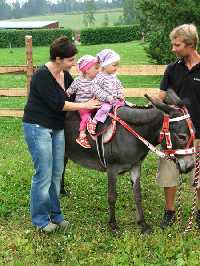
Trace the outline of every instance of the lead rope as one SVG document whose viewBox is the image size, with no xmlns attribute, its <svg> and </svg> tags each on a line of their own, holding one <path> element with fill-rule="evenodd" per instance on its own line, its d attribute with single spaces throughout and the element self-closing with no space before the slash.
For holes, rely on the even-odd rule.
<svg viewBox="0 0 200 266">
<path fill-rule="evenodd" d="M 200 150 L 198 146 L 198 150 L 195 155 L 195 170 L 193 184 L 194 190 L 193 199 L 192 203 L 191 214 L 188 220 L 188 223 L 185 229 L 184 233 L 186 233 L 192 230 L 193 226 L 193 222 L 196 210 L 197 204 L 197 189 L 199 177 L 200 167 Z M 177 193 L 177 221 L 180 225 L 182 218 L 182 214 L 181 199 L 182 199 L 181 195 L 183 184 L 183 180 L 182 175 L 179 175 L 179 185 Z"/>
<path fill-rule="evenodd" d="M 195 158 L 195 171 L 193 183 L 194 191 L 193 201 L 191 210 L 191 214 L 188 220 L 188 223 L 185 229 L 184 233 L 186 233 L 192 230 L 193 226 L 193 222 L 196 210 L 197 204 L 197 188 L 199 179 L 200 165 L 200 146 L 198 146 Z"/>
<path fill-rule="evenodd" d="M 183 187 L 183 179 L 181 173 L 179 176 L 179 182 L 177 194 L 177 221 L 180 225 L 182 218 L 182 208 L 181 204 L 182 200 L 182 192 L 181 194 Z"/>
</svg>

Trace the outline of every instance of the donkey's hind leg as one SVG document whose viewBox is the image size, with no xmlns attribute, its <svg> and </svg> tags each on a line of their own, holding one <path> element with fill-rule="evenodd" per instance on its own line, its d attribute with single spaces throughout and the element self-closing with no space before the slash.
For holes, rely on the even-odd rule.
<svg viewBox="0 0 200 266">
<path fill-rule="evenodd" d="M 141 232 L 144 233 L 149 233 L 152 231 L 150 226 L 145 222 L 144 213 L 142 206 L 142 198 L 141 191 L 140 178 L 141 168 L 141 164 L 134 165 L 131 171 L 131 181 L 132 185 L 133 193 L 135 200 L 136 208 L 137 222 L 141 227 Z"/>
</svg>

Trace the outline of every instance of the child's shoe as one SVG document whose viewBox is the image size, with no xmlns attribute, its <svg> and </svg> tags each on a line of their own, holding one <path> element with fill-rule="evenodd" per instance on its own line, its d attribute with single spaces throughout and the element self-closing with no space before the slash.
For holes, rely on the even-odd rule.
<svg viewBox="0 0 200 266">
<path fill-rule="evenodd" d="M 82 136 L 80 135 L 76 140 L 76 142 L 80 145 L 85 148 L 91 148 L 91 146 L 86 136 Z"/>
<path fill-rule="evenodd" d="M 97 122 L 93 121 L 94 120 L 89 120 L 87 124 L 87 130 L 91 135 L 95 135 L 95 133 Z"/>
</svg>

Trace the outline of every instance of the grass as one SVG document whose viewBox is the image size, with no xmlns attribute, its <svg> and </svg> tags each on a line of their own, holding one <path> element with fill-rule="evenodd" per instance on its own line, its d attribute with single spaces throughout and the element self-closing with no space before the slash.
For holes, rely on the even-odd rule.
<svg viewBox="0 0 200 266">
<path fill-rule="evenodd" d="M 23 109 L 24 106 L 26 102 L 26 97 L 1 97 L 0 100 L 1 100 L 0 103 L 0 108 L 18 108 Z"/>
<path fill-rule="evenodd" d="M 18 19 L 13 19 L 10 21 L 35 21 L 40 20 L 44 21 L 45 20 L 58 21 L 60 27 L 68 28 L 72 28 L 74 30 L 78 30 L 85 27 L 83 23 L 83 13 L 80 13 L 76 12 L 71 14 L 59 13 L 53 14 L 49 14 L 42 16 L 37 16 L 29 17 Z M 104 20 L 106 13 L 109 17 L 109 26 L 113 26 L 113 24 L 117 22 L 119 17 L 122 15 L 122 9 L 118 8 L 120 9 L 106 10 L 101 10 L 96 12 L 94 16 L 95 17 L 95 21 L 94 25 L 91 26 L 96 27 L 102 27 L 104 22 Z"/>
<path fill-rule="evenodd" d="M 133 42 L 110 44 L 105 44 L 85 46 L 83 45 L 78 45 L 77 47 L 79 51 L 77 58 L 79 58 L 83 55 L 87 54 L 96 55 L 96 53 L 105 48 L 110 48 L 114 50 L 121 55 L 121 65 L 147 64 L 152 63 L 145 52 L 144 47 L 145 49 L 145 44 L 139 41 L 131 41 Z M 11 48 L 13 49 L 5 48 L 0 48 L 0 59 L 1 57 L 0 66 L 13 65 L 21 65 L 25 64 L 25 48 Z M 33 47 L 33 63 L 37 65 L 42 64 L 48 60 L 49 54 L 49 47 Z"/>
<path fill-rule="evenodd" d="M 143 199 L 147 221 L 153 226 L 154 232 L 148 236 L 141 235 L 138 227 L 135 223 L 135 208 L 128 174 L 121 176 L 118 181 L 118 199 L 116 208 L 121 234 L 117 237 L 113 237 L 107 228 L 107 203 L 106 196 L 107 190 L 106 186 L 107 182 L 105 174 L 82 168 L 70 161 L 66 173 L 66 184 L 73 194 L 68 198 L 61 198 L 61 204 L 65 217 L 71 221 L 71 228 L 66 232 L 59 231 L 50 236 L 38 232 L 31 226 L 28 209 L 29 200 L 30 178 L 33 173 L 31 160 L 23 139 L 21 119 L 1 118 L 0 123 L 0 264 L 15 265 L 137 265 L 199 265 L 200 258 L 199 249 L 199 235 L 195 230 L 187 235 L 182 234 L 182 229 L 178 224 L 163 232 L 158 225 L 162 215 L 163 207 L 163 191 L 155 184 L 156 164 L 156 157 L 150 153 L 143 166 L 142 177 Z M 187 184 L 185 184 L 183 196 L 184 210 L 184 225 L 188 217 L 192 196 Z"/>
<path fill-rule="evenodd" d="M 162 189 L 154 182 L 157 168 L 157 159 L 154 154 L 149 154 L 143 165 L 141 181 L 142 185 L 143 203 L 147 221 L 152 225 L 154 230 L 152 234 L 148 236 L 141 235 L 138 227 L 135 222 L 135 205 L 132 198 L 132 193 L 128 173 L 119 177 L 117 189 L 118 193 L 118 199 L 116 207 L 116 214 L 120 228 L 120 235 L 116 237 L 112 236 L 107 227 L 108 209 L 106 196 L 107 192 L 107 182 L 106 175 L 92 170 L 88 170 L 77 165 L 70 161 L 65 174 L 66 185 L 72 193 L 70 197 L 61 197 L 61 203 L 64 214 L 71 224 L 70 229 L 65 232 L 59 231 L 50 236 L 38 232 L 31 226 L 29 214 L 29 195 L 30 185 L 33 168 L 28 150 L 23 138 L 22 123 L 20 118 L 0 118 L 0 265 L 67 265 L 71 266 L 78 265 L 104 265 L 109 266 L 122 265 L 151 266 L 149 265 L 164 266 L 172 265 L 181 266 L 198 266 L 200 261 L 199 244 L 199 233 L 195 230 L 186 235 L 182 233 L 188 218 L 192 201 L 192 194 L 188 184 L 189 180 L 186 175 L 182 193 L 183 213 L 183 225 L 176 225 L 163 232 L 159 227 L 159 223 L 163 214 L 164 204 L 164 197 Z M 122 61 L 131 64 L 133 59 L 137 64 L 143 63 L 150 63 L 139 42 L 120 45 L 125 48 L 121 50 Z M 122 81 L 127 87 L 158 86 L 160 77 L 134 77 L 122 76 Z M 0 49 L 1 63 L 18 64 L 23 63 L 22 50 L 16 49 L 11 57 L 5 54 L 7 50 Z M 25 97 L 17 98 L 1 97 L 0 107 L 23 107 L 26 101 Z M 24 80 L 17 76 L 1 76 L 1 85 L 14 87 L 23 85 Z M 43 63 L 47 54 L 47 48 L 37 48 L 34 53 L 35 62 Z M 144 98 L 128 99 L 141 105 L 145 103 Z M 91 50 L 91 47 L 80 47 L 81 53 Z M 126 57 L 128 46 L 131 56 Z M 96 52 L 100 47 L 96 46 L 92 52 Z M 119 44 L 112 47 L 121 49 Z M 132 45 L 136 48 L 131 49 Z"/>
</svg>

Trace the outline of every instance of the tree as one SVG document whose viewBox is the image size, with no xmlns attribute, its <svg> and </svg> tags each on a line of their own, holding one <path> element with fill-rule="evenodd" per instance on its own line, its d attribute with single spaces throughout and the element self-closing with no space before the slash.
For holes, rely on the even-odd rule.
<svg viewBox="0 0 200 266">
<path fill-rule="evenodd" d="M 171 50 L 169 36 L 170 31 L 175 27 L 182 24 L 187 23 L 193 23 L 199 26 L 200 24 L 200 18 L 199 14 L 200 6 L 200 1 L 198 0 L 149 0 L 138 0 L 138 7 L 140 10 L 140 23 L 143 30 L 148 36 L 149 46 L 148 52 L 150 56 L 154 59 L 156 59 L 158 63 L 165 64 L 174 59 Z"/>
<path fill-rule="evenodd" d="M 96 8 L 95 1 L 93 0 L 86 0 L 85 2 L 84 0 L 85 6 L 85 10 L 83 18 L 83 22 L 85 26 L 87 26 L 91 25 L 95 23 L 95 19 L 94 14 L 96 10 Z"/>
<path fill-rule="evenodd" d="M 106 27 L 109 25 L 109 18 L 108 14 L 105 14 L 104 17 L 103 26 Z"/>
<path fill-rule="evenodd" d="M 19 1 L 17 1 L 13 3 L 12 6 L 12 17 L 14 18 L 18 18 L 23 17 L 21 10 L 21 7 Z"/>
<path fill-rule="evenodd" d="M 46 0 L 28 0 L 27 3 L 26 1 L 22 7 L 23 11 L 26 15 L 27 16 L 32 16 L 45 14 L 47 10 L 48 6 L 48 4 Z"/>
<path fill-rule="evenodd" d="M 122 4 L 123 6 L 123 14 L 124 24 L 130 25 L 131 24 L 135 23 L 137 18 L 137 13 L 136 4 L 135 0 L 123 0 Z"/>
<path fill-rule="evenodd" d="M 5 0 L 0 0 L 0 18 L 1 20 L 11 18 L 11 7 L 7 4 Z"/>
</svg>

